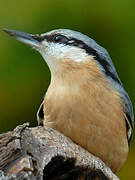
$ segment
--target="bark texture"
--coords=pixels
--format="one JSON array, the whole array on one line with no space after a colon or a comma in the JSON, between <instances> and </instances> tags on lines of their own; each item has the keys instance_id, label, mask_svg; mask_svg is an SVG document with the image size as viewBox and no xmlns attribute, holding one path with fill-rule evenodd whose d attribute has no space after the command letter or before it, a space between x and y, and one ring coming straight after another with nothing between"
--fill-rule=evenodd
<instances>
[{"instance_id":1,"label":"bark texture","mask_svg":"<svg viewBox=\"0 0 135 180\"><path fill-rule=\"evenodd\" d=\"M58 155L65 158L75 158L75 167L81 167L85 168L86 175L89 171L89 177L91 176L93 172L97 171L101 172L103 176L93 176L93 179L97 180L107 179L110 180L118 180L118 178L102 161L71 141L71 140L60 133L52 129L40 127L29 127L28 123L21 125L16 127L13 131L5 133L0 135L0 180L24 180L22 179L34 180L38 179L39 180L46 179L50 180L57 179L61 179L55 177L55 170L50 173L51 165L53 165L52 158ZM85 179L85 173L81 173L84 174L77 179L81 180ZM56 170L57 168L57 164L54 160L55 166ZM57 175L60 170L61 169L57 169ZM48 172L52 176L47 175ZM66 179L72 179L71 177ZM58 158L60 162L61 159ZM87 179L92 179L92 178L87 178ZM62 175L64 180L64 176Z\"/></svg>"}]
</instances>

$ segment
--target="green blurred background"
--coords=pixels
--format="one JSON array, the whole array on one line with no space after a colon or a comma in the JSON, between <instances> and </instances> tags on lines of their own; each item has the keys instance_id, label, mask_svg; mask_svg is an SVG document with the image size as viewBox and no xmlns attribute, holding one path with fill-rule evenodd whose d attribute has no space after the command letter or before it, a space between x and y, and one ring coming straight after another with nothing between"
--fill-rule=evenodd
<instances>
[{"instance_id":1,"label":"green blurred background","mask_svg":"<svg viewBox=\"0 0 135 180\"><path fill-rule=\"evenodd\" d=\"M113 60L120 77L134 105L135 97L135 85L134 81L135 75L135 33L135 0L116 0L110 1L106 0L102 1L96 0L97 1L83 0L70 0L66 1L62 0L40 0L36 1L32 0L25 0L21 1L15 0L6 0L8 1L1 0L0 7L0 84L0 133L11 130L18 125L29 121L31 126L37 126L36 113L42 98L48 86L50 79L50 73L47 66L41 56L34 50L10 37L2 32L2 28L8 28L15 29L31 33L41 33L58 28L67 28L79 31L92 37L100 44L108 50ZM127 161L118 176L123 180L131 180L135 179L135 144L133 140Z\"/></svg>"}]
</instances>

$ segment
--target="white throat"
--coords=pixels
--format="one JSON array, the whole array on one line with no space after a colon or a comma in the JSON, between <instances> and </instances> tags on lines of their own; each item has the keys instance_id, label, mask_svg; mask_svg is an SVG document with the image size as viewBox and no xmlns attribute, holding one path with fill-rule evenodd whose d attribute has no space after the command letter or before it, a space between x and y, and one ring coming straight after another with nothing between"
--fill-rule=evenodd
<instances>
[{"instance_id":1,"label":"white throat","mask_svg":"<svg viewBox=\"0 0 135 180\"><path fill-rule=\"evenodd\" d=\"M54 42L49 43L45 41L44 43L43 41L41 48L40 47L39 51L45 60L49 67L51 72L53 71L60 66L60 61L65 60L65 61L72 60L76 62L80 62L86 60L88 57L89 56L84 49L74 46L67 45L58 43L52 43Z\"/></svg>"}]
</instances>

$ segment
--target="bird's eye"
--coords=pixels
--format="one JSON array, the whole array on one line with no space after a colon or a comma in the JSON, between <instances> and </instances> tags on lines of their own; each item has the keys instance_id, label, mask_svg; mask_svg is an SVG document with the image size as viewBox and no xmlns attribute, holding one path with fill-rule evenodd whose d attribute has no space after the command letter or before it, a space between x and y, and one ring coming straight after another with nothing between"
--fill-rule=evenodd
<instances>
[{"instance_id":1,"label":"bird's eye","mask_svg":"<svg viewBox=\"0 0 135 180\"><path fill-rule=\"evenodd\" d=\"M54 37L54 41L60 43L64 43L68 42L68 38L63 35L57 35Z\"/></svg>"}]
</instances>

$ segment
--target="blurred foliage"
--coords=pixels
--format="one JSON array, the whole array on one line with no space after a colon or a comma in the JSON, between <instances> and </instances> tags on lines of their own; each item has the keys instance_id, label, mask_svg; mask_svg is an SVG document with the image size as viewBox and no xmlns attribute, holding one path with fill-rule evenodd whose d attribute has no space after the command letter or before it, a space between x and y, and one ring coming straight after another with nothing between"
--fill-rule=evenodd
<instances>
[{"instance_id":1,"label":"blurred foliage","mask_svg":"<svg viewBox=\"0 0 135 180\"><path fill-rule=\"evenodd\" d=\"M97 1L83 0L70 0L66 1L60 0L40 0L36 1L30 0L25 0L21 1L15 0L9 1L11 0L4 1L2 0L0 7L0 29L5 28L15 29L31 33L41 33L58 28L67 28L79 31L90 36L109 51L120 77L126 89L129 94L134 106L135 96L135 62L134 58L135 54L135 47L134 43L135 39L135 13L134 9L135 5L135 1L131 0L116 0L110 1L106 0L102 1L96 0ZM0 32L0 107L0 133L13 129L17 125L21 124L27 121L33 126L37 125L36 117L36 113L42 98L49 84L50 78L50 73L48 68L41 56L35 51L23 44L8 36L1 31ZM118 176L123 180L135 179L134 171L135 169L135 144L133 141L127 161Z\"/></svg>"}]
</instances>

